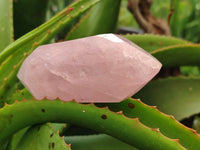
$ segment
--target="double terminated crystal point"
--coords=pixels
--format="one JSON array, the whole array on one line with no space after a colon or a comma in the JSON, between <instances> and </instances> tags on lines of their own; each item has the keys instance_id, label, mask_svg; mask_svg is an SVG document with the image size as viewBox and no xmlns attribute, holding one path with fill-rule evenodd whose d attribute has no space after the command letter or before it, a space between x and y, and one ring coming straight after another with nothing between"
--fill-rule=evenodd
<instances>
[{"instance_id":1,"label":"double terminated crystal point","mask_svg":"<svg viewBox=\"0 0 200 150\"><path fill-rule=\"evenodd\" d=\"M64 42L40 46L26 59L19 70L18 77L24 85L33 95L36 99L40 100L46 97L51 100L55 99L58 97L65 102L74 99L78 102L119 102L133 95L138 91L160 71L161 63L148 53L126 39L120 36L112 34L104 34L95 36Z\"/></svg>"}]
</instances>

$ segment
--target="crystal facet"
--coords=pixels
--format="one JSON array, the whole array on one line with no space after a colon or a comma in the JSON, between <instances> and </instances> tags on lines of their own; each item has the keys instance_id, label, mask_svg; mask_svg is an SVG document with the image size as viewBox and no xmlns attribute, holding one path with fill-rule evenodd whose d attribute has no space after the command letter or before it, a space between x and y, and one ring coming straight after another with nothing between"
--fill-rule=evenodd
<instances>
[{"instance_id":1,"label":"crystal facet","mask_svg":"<svg viewBox=\"0 0 200 150\"><path fill-rule=\"evenodd\" d=\"M78 102L119 102L133 95L138 91L158 73L161 67L161 63L148 53L136 45L120 36L112 34L104 34L102 35L93 36L75 40L40 46L30 55L27 58L23 63L18 73L18 77L24 85L33 95L36 99L40 100L45 97L51 100L55 99L58 97L65 102L74 99Z\"/></svg>"}]
</instances>

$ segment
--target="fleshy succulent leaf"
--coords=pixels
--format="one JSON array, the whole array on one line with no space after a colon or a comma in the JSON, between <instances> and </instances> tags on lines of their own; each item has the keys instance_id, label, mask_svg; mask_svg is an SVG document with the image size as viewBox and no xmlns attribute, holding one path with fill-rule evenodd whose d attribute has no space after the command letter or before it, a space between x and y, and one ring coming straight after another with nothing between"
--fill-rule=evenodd
<instances>
[{"instance_id":1,"label":"fleshy succulent leaf","mask_svg":"<svg viewBox=\"0 0 200 150\"><path fill-rule=\"evenodd\" d=\"M59 12L63 10L66 6L70 4L73 0L62 0L64 1L56 0L52 0L54 1L50 0L48 4L48 7L46 13L46 20L48 20L58 13Z\"/></svg>"},{"instance_id":2,"label":"fleshy succulent leaf","mask_svg":"<svg viewBox=\"0 0 200 150\"><path fill-rule=\"evenodd\" d=\"M72 29L67 35L66 39L68 40L80 38L95 35L105 33L111 33L115 31L115 29L118 17L120 4L121 0L103 0L89 10L84 16L82 16L80 20Z\"/></svg>"},{"instance_id":3,"label":"fleshy succulent leaf","mask_svg":"<svg viewBox=\"0 0 200 150\"><path fill-rule=\"evenodd\" d=\"M27 150L27 148L30 150L47 150L51 149L60 150L70 150L70 145L66 145L65 141L64 140L64 136L63 138L58 135L58 132L57 132L52 128L50 124L44 124L42 125L36 125L29 128L23 136L21 140L18 144L15 150Z\"/></svg>"},{"instance_id":4,"label":"fleshy succulent leaf","mask_svg":"<svg viewBox=\"0 0 200 150\"><path fill-rule=\"evenodd\" d=\"M9 141L9 143L6 149L7 150L16 150L16 148L19 143L22 139L24 135L27 131L29 128L30 127L27 127L23 129L12 135L12 137Z\"/></svg>"},{"instance_id":5,"label":"fleshy succulent leaf","mask_svg":"<svg viewBox=\"0 0 200 150\"><path fill-rule=\"evenodd\" d=\"M74 19L90 8L92 6L101 0L90 1L92 0L84 1L86 0L80 0L75 3L72 4L52 18L52 19L26 34L16 41L10 45L0 53L0 63L1 63L10 55L19 50L20 47L26 45L32 48L33 46L37 47L38 45L43 44L50 40L52 38L60 31L69 23ZM38 41L40 40L44 40L42 42Z\"/></svg>"},{"instance_id":6,"label":"fleshy succulent leaf","mask_svg":"<svg viewBox=\"0 0 200 150\"><path fill-rule=\"evenodd\" d=\"M124 37L134 42L150 53L162 63L163 67L174 67L186 65L200 65L200 58L199 60L200 54L200 45L198 44L193 44L187 41L172 37L168 37L155 35L126 35Z\"/></svg>"},{"instance_id":7,"label":"fleshy succulent leaf","mask_svg":"<svg viewBox=\"0 0 200 150\"><path fill-rule=\"evenodd\" d=\"M200 54L200 45L198 44L186 44L184 45L176 45L164 48L158 49L154 51L151 52L151 54L159 60L163 65L163 66L168 67L174 67L184 65L200 65L200 58L199 60Z\"/></svg>"},{"instance_id":8,"label":"fleshy succulent leaf","mask_svg":"<svg viewBox=\"0 0 200 150\"><path fill-rule=\"evenodd\" d=\"M12 21L13 12L12 10L13 4L12 0L1 0L0 3L0 40L1 38L0 43L0 52L7 46L11 43L13 42L13 19Z\"/></svg>"},{"instance_id":9,"label":"fleshy succulent leaf","mask_svg":"<svg viewBox=\"0 0 200 150\"><path fill-rule=\"evenodd\" d=\"M156 130L157 130L166 136L173 139L178 139L180 143L181 144L188 149L193 150L200 148L200 137L196 132L195 130L186 127L175 120L173 116L168 115L164 114L158 110L155 106L149 106L145 104L138 100L128 99L127 100L120 102L122 103L108 104L97 104L99 105L108 106L111 110L116 112L121 111L122 111L124 115L130 118L139 118L141 122L142 123L147 126Z\"/></svg>"},{"instance_id":10,"label":"fleshy succulent leaf","mask_svg":"<svg viewBox=\"0 0 200 150\"><path fill-rule=\"evenodd\" d=\"M11 104L15 102L16 100L19 101L23 100L23 98L29 100L27 99L32 99L33 97L31 93L25 88L23 88L23 89L15 91L11 97L9 97L7 101L8 101L8 104Z\"/></svg>"},{"instance_id":11,"label":"fleshy succulent leaf","mask_svg":"<svg viewBox=\"0 0 200 150\"><path fill-rule=\"evenodd\" d=\"M199 81L200 83L200 78L198 77L194 77L188 76L190 77L179 76L181 77L171 77L163 79L154 80L150 82L140 91L135 95L134 96L135 98L139 98L143 100L146 104L153 105L157 105L158 109L165 113L173 115L177 120L181 120L197 113L199 113L200 102L199 100L200 94L199 92L200 88Z\"/></svg>"},{"instance_id":12,"label":"fleshy succulent leaf","mask_svg":"<svg viewBox=\"0 0 200 150\"><path fill-rule=\"evenodd\" d=\"M145 50L149 52L151 52L158 49L165 48L170 47L168 46L179 45L192 44L191 42L178 38L174 37L158 35L148 34L140 35L142 34L127 34L122 36L128 39L144 49Z\"/></svg>"},{"instance_id":13,"label":"fleshy succulent leaf","mask_svg":"<svg viewBox=\"0 0 200 150\"><path fill-rule=\"evenodd\" d=\"M46 124L40 125L37 127L41 128L41 126L44 130L41 132L35 131L35 134L33 133L35 128L36 126L31 127L27 127L23 129L12 135L12 137L8 145L6 150L16 150L17 148L21 150L23 146L24 150L25 149L28 147L34 149L38 149L38 150L42 148L42 149L49 148L46 146L47 147L43 147L40 140L38 138L46 139L50 140L54 134L56 135L56 137L55 141L58 141L57 146L56 145L57 149L60 145L64 150L70 147L68 145L67 148L65 148L65 144L63 144L63 138L60 138L58 134L58 133L62 132L62 131L66 126L66 124L60 123L48 123ZM52 136L48 136L46 132L51 132L51 134ZM52 147L52 143L50 142L51 146L50 144L49 147ZM32 140L27 140L27 137ZM23 142L28 141L26 144ZM29 143L33 141L35 142L33 143ZM31 144L34 144L34 146L31 146ZM35 146L38 146L38 148L35 148ZM30 130L33 131L33 132L29 132ZM46 140L44 143L47 142ZM32 137L32 138L30 137L31 135ZM45 130L45 133L42 132L44 132ZM39 140L39 142L37 141ZM35 135L32 135L33 134ZM38 139L35 139L36 138Z\"/></svg>"},{"instance_id":14,"label":"fleshy succulent leaf","mask_svg":"<svg viewBox=\"0 0 200 150\"><path fill-rule=\"evenodd\" d=\"M157 108L153 106L149 106L145 104L140 101L131 99L126 100L119 103L103 104L95 104L99 107L106 107L108 106L110 110L115 112L119 112L121 111L126 117L133 118L139 118L142 124L151 128L160 132L166 136L173 139L179 139L179 142L187 148L192 149L200 147L200 138L194 130L188 128L181 124L177 121L171 116L164 114L157 109ZM13 95L13 99L20 101L23 100L23 96L26 95L25 97L29 99L32 99L30 93L25 89ZM183 89L187 86L185 86L181 85ZM199 83L195 81L193 81L197 84ZM161 86L155 86L158 88ZM193 146L193 144L195 144L195 148ZM168 87L166 88L170 88L172 87ZM152 90L156 90L154 89L152 88ZM184 79L183 84L185 81Z\"/></svg>"},{"instance_id":15,"label":"fleshy succulent leaf","mask_svg":"<svg viewBox=\"0 0 200 150\"><path fill-rule=\"evenodd\" d=\"M170 139L162 134L157 130L148 127L144 125L140 122L138 118L134 118L134 119L126 117L120 112L116 113L111 111L106 108L98 108L92 104L79 104L74 101L69 102L65 102L58 100L52 100L54 101L46 100L39 101L33 100L28 101L24 100L23 101L14 103L10 105L5 106L0 109L0 121L5 123L0 124L0 139L1 143L9 137L15 132L29 125L31 125L48 122L63 122L70 123L84 127L90 128L110 135L115 137L123 141L141 149L160 149L164 150L173 149L186 149L181 146L177 140Z\"/></svg>"},{"instance_id":16,"label":"fleshy succulent leaf","mask_svg":"<svg viewBox=\"0 0 200 150\"><path fill-rule=\"evenodd\" d=\"M121 149L128 150L138 150L138 149L123 142L110 136L103 134L100 134L96 135L91 135L77 136L73 136L65 137L65 142L71 144L71 148L74 150L123 150Z\"/></svg>"}]
</instances>

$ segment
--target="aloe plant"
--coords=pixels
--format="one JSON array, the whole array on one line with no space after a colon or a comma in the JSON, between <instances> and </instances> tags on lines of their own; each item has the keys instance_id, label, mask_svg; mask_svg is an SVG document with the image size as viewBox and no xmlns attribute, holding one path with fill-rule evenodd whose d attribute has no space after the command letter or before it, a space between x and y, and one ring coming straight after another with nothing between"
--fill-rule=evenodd
<instances>
[{"instance_id":1,"label":"aloe plant","mask_svg":"<svg viewBox=\"0 0 200 150\"><path fill-rule=\"evenodd\" d=\"M24 35L14 41L13 39L12 14L22 6L27 6L26 1L18 1L24 5L16 5L17 1L14 2L15 8L13 13L13 4L11 0L1 0L0 19L0 40L0 78L0 150L23 150L30 149L37 150L54 149L65 150L70 149L74 150L95 149L126 149L134 150L138 149L175 150L200 150L200 137L195 130L185 126L180 121L195 114L199 113L199 77L183 76L162 78L153 80L146 85L138 94L119 103L105 104L81 104L74 101L64 102L58 99L51 101L47 99L40 101L35 100L29 91L21 84L16 75L23 61L34 49L40 45L52 42L60 32L65 33L66 40L88 36L103 33L115 32L120 4L120 0L110 0L109 2L105 0L80 0L67 6L67 7L49 20L26 34L24 33L28 31L13 32L17 33L16 38L23 33ZM155 35L124 35L124 37L139 45L162 62L163 68L178 67L185 65L199 65L200 46L191 42L172 37L159 36ZM70 126L81 132L84 131L84 135L70 136ZM39 25L45 20L44 16L36 21ZM44 6L51 6L49 1L44 1ZM49 12L48 7L44 7L44 10L37 10L42 12L46 11ZM6 14L11 17L5 17L5 9L10 10ZM29 23L30 20L24 20L24 25ZM19 31L19 23L14 29ZM31 0L35 5L35 0ZM76 126L80 126L79 130ZM30 13L25 18L32 14ZM32 12L37 11L33 9Z\"/></svg>"}]
</instances>

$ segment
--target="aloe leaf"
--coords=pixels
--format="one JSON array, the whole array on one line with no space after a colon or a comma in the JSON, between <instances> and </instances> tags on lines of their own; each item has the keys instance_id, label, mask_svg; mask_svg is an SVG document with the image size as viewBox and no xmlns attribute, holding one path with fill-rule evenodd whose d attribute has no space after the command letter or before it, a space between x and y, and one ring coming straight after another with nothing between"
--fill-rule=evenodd
<instances>
[{"instance_id":1,"label":"aloe leaf","mask_svg":"<svg viewBox=\"0 0 200 150\"><path fill-rule=\"evenodd\" d=\"M17 145L18 145L22 138L29 128L30 127L27 127L23 129L12 135L12 137L9 141L9 143L6 149L7 150L16 150Z\"/></svg>"},{"instance_id":2,"label":"aloe leaf","mask_svg":"<svg viewBox=\"0 0 200 150\"><path fill-rule=\"evenodd\" d=\"M140 35L142 34L126 34L128 35L123 35L123 36L144 49L145 50L149 52L151 52L158 49L165 48L170 46L177 45L190 44L190 42L179 38L167 36L158 35L148 34Z\"/></svg>"},{"instance_id":3,"label":"aloe leaf","mask_svg":"<svg viewBox=\"0 0 200 150\"><path fill-rule=\"evenodd\" d=\"M22 146L25 138L26 140L27 132L29 137L30 135L28 130L30 130L30 126L25 128L12 135L12 137L9 141L9 143L6 150L16 150L16 148L17 146L21 148L22 147L21 144ZM59 139L58 137L58 133L62 132L62 131L66 126L66 124L54 123L48 123L47 125L45 124L46 125L41 125L42 127L45 126L46 130L48 130L47 132L55 132L57 137L56 138L61 142L61 146L63 146L63 140ZM45 137L46 136L46 134L45 132L45 136L44 136L40 138L44 138L49 139L49 136ZM35 144L37 145L36 139L33 138L33 140L35 140L36 143ZM38 135L39 134L41 134L41 132L39 133L36 131ZM33 127L31 127L31 128L35 128ZM31 146L26 146L29 147ZM33 137L33 135L31 136ZM21 146L18 146L19 145Z\"/></svg>"},{"instance_id":4,"label":"aloe leaf","mask_svg":"<svg viewBox=\"0 0 200 150\"><path fill-rule=\"evenodd\" d=\"M1 38L0 43L0 52L7 46L11 43L13 42L13 23L12 16L13 14L12 9L13 5L12 0L1 0L0 3L0 40Z\"/></svg>"},{"instance_id":5,"label":"aloe leaf","mask_svg":"<svg viewBox=\"0 0 200 150\"><path fill-rule=\"evenodd\" d=\"M181 13L180 4L180 0L171 0L171 10L173 11L172 15L170 19L170 25L171 33L175 36L181 36L181 33L183 26L181 23L182 23L180 19L180 11ZM177 24L180 24L180 27L177 26Z\"/></svg>"},{"instance_id":6,"label":"aloe leaf","mask_svg":"<svg viewBox=\"0 0 200 150\"><path fill-rule=\"evenodd\" d=\"M37 27L43 23L44 21L45 23L46 13L47 7L49 0L27 0L14 0L14 14L13 12L14 18L14 33L15 39L17 39L26 33Z\"/></svg>"},{"instance_id":7,"label":"aloe leaf","mask_svg":"<svg viewBox=\"0 0 200 150\"><path fill-rule=\"evenodd\" d=\"M180 69L180 73L181 71L182 75L187 76L200 76L200 73L199 66L181 66Z\"/></svg>"},{"instance_id":8,"label":"aloe leaf","mask_svg":"<svg viewBox=\"0 0 200 150\"><path fill-rule=\"evenodd\" d=\"M121 0L103 0L100 2L88 11L80 20L72 29L68 34L66 38L68 40L75 39L83 37L90 36L103 33L107 33L114 32L116 28L119 11L120 5Z\"/></svg>"},{"instance_id":9,"label":"aloe leaf","mask_svg":"<svg viewBox=\"0 0 200 150\"><path fill-rule=\"evenodd\" d=\"M111 111L117 112L122 111L125 116L131 118L139 118L140 121L145 125L155 130L159 131L166 136L173 139L179 139L179 142L187 148L192 149L194 149L193 144L196 148L200 148L200 138L196 133L194 130L188 128L181 124L172 117L173 116L166 115L159 111L156 107L148 106L140 101L131 99L127 99L119 103L115 103L107 104L109 103L103 104L95 104L99 107L101 106L106 107L108 106ZM15 94L12 98L21 101L21 99L22 101L24 94L27 99L31 99L31 95L28 91L28 90L25 89ZM164 102L160 100L161 104ZM153 90L149 92L151 92L156 89L151 89ZM183 113L183 110L179 111ZM165 102L168 100L166 98ZM192 110L193 106L191 106ZM170 105L168 108L171 107ZM195 83L198 84L198 82ZM160 88L159 85L158 88ZM167 87L170 88L172 87ZM166 89L165 92L166 94ZM185 109L187 108L182 108Z\"/></svg>"},{"instance_id":10,"label":"aloe leaf","mask_svg":"<svg viewBox=\"0 0 200 150\"><path fill-rule=\"evenodd\" d=\"M199 81L200 83L200 78L198 77L185 77L181 76L179 77L171 77L163 79L154 80L150 82L140 91L133 97L138 98L140 98L146 103L150 105L155 105L159 108L158 109L165 113L170 114L172 114L176 119L181 120L197 113L199 113L200 102L199 100L200 94L199 92L200 88Z\"/></svg>"},{"instance_id":11,"label":"aloe leaf","mask_svg":"<svg viewBox=\"0 0 200 150\"><path fill-rule=\"evenodd\" d=\"M17 146L15 150L27 150L27 148L30 150L47 150L51 149L60 150L70 150L70 146L65 144L64 137L62 139L58 134L58 132L54 131L49 124L45 124L43 125L36 125L28 129L21 140Z\"/></svg>"},{"instance_id":12,"label":"aloe leaf","mask_svg":"<svg viewBox=\"0 0 200 150\"><path fill-rule=\"evenodd\" d=\"M160 61L164 67L173 67L187 65L200 65L200 58L199 60L200 54L200 45L198 44L194 44L190 43L187 41L176 38L163 36L153 35L126 35L124 37L134 42L150 53Z\"/></svg>"},{"instance_id":13,"label":"aloe leaf","mask_svg":"<svg viewBox=\"0 0 200 150\"><path fill-rule=\"evenodd\" d=\"M49 127L50 126L55 130L53 131L59 132L60 136L66 129L67 131L67 129L69 125L65 123L49 123Z\"/></svg>"},{"instance_id":14,"label":"aloe leaf","mask_svg":"<svg viewBox=\"0 0 200 150\"><path fill-rule=\"evenodd\" d=\"M54 17L49 21L39 27L28 33L14 42L5 49L0 53L0 75L1 73L0 80L0 100L2 104L6 100L1 97L6 94L8 88L13 86L12 85L16 83L17 79L16 75L20 66L24 60L34 49L40 45L45 43L53 37L62 29L74 19L92 6L98 2L98 0L81 0L83 1L78 1L75 3L71 5Z\"/></svg>"},{"instance_id":15,"label":"aloe leaf","mask_svg":"<svg viewBox=\"0 0 200 150\"><path fill-rule=\"evenodd\" d=\"M77 136L73 136L65 137L65 139L66 143L71 144L71 148L74 150L123 150L121 149L128 150L138 150L138 149L125 143L110 136L104 134L101 134L97 135L91 135Z\"/></svg>"},{"instance_id":16,"label":"aloe leaf","mask_svg":"<svg viewBox=\"0 0 200 150\"><path fill-rule=\"evenodd\" d=\"M73 0L62 0L64 1L58 0L54 0L52 1L53 0L49 1L48 6L46 13L46 20L48 20L58 13L58 12L63 10L68 4L69 6L69 3Z\"/></svg>"},{"instance_id":17,"label":"aloe leaf","mask_svg":"<svg viewBox=\"0 0 200 150\"><path fill-rule=\"evenodd\" d=\"M172 67L184 65L200 65L200 45L198 44L188 44L184 45L177 45L169 47L158 49L154 51L151 52L151 54L159 60L163 65L163 66L168 67Z\"/></svg>"},{"instance_id":18,"label":"aloe leaf","mask_svg":"<svg viewBox=\"0 0 200 150\"><path fill-rule=\"evenodd\" d=\"M122 111L124 115L130 118L139 118L141 122L142 123L147 126L156 130L156 129L164 135L170 138L174 139L178 139L180 143L181 144L186 148L191 150L195 150L200 149L200 137L195 130L186 127L175 120L173 116L170 116L165 114L161 112L154 106L149 106L145 104L138 100L128 99L119 103L109 104L102 104L100 105L107 106L108 106L111 111L116 111L114 112ZM161 102L162 102L167 99L164 99L160 98ZM166 103L162 104L165 105L165 104Z\"/></svg>"},{"instance_id":19,"label":"aloe leaf","mask_svg":"<svg viewBox=\"0 0 200 150\"><path fill-rule=\"evenodd\" d=\"M11 96L12 98L13 93L15 93L18 89L18 83L14 84L12 86L8 86L6 89L6 95L5 92L2 96L2 100L0 100L0 106L4 104L4 101L8 101Z\"/></svg>"},{"instance_id":20,"label":"aloe leaf","mask_svg":"<svg viewBox=\"0 0 200 150\"><path fill-rule=\"evenodd\" d=\"M9 137L14 133L19 130L27 126L41 123L50 122L64 122L73 124L93 129L94 130L105 133L140 149L150 149L165 150L173 149L179 150L186 149L180 145L177 140L170 139L162 134L157 130L148 127L144 125L140 122L138 118L134 118L134 119L126 117L121 113L112 112L106 108L98 108L93 104L79 104L74 101L65 102L58 100L54 100L52 101L43 99L42 101L30 100L29 101L25 100L8 105L0 109L0 145Z\"/></svg>"},{"instance_id":21,"label":"aloe leaf","mask_svg":"<svg viewBox=\"0 0 200 150\"><path fill-rule=\"evenodd\" d=\"M21 89L23 90L18 90L13 93L12 97L9 97L8 99L8 103L6 104L11 104L15 102L16 100L19 101L23 100L24 99L32 99L33 97L31 93L25 88Z\"/></svg>"},{"instance_id":22,"label":"aloe leaf","mask_svg":"<svg viewBox=\"0 0 200 150\"><path fill-rule=\"evenodd\" d=\"M19 48L22 46L26 45L30 47L37 46L35 45L43 44L49 40L53 37L68 24L74 19L79 16L88 9L95 4L101 0L94 0L96 1L88 0L80 0L75 3L72 4L65 9L50 20L39 27L33 30L11 44L5 49L0 53L0 63L2 63L7 57L15 52L21 50L17 48ZM38 43L42 38L43 42Z\"/></svg>"}]
</instances>

